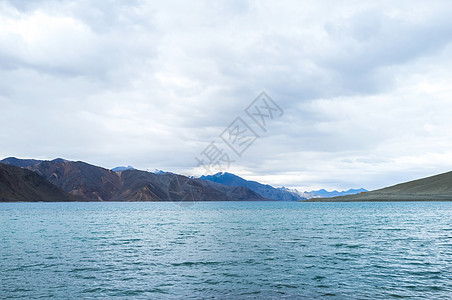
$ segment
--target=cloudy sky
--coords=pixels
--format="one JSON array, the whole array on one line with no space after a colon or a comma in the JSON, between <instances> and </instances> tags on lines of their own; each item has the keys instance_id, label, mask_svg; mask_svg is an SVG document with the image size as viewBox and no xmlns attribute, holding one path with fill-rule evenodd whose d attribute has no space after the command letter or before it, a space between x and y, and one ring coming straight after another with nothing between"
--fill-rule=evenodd
<instances>
[{"instance_id":1,"label":"cloudy sky","mask_svg":"<svg viewBox=\"0 0 452 300\"><path fill-rule=\"evenodd\" d=\"M452 22L450 1L225 1L51 1L2 0L0 4L0 157L52 159L58 157L84 161L109 168L129 164L140 169L160 169L186 174L202 174L195 158L213 142L230 155L232 162L228 170L247 178L278 186L296 187L302 190L319 189L378 188L396 183L452 170ZM283 115L267 122L266 132L258 132L260 137L239 157L218 137L237 116L249 123L244 110L263 90L285 111Z\"/></svg>"}]
</instances>

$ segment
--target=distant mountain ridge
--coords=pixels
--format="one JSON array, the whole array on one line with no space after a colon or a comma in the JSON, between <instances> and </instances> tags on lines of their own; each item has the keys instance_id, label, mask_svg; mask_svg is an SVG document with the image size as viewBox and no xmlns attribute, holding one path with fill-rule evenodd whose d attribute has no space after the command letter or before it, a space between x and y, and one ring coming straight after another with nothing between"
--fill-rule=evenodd
<instances>
[{"instance_id":1,"label":"distant mountain ridge","mask_svg":"<svg viewBox=\"0 0 452 300\"><path fill-rule=\"evenodd\" d=\"M214 175L201 176L200 179L214 182L222 184L227 186L240 187L245 187L266 198L282 201L299 201L307 198L301 196L300 195L285 188L277 188L254 181L249 181L242 178L236 175L229 173L225 172L221 172Z\"/></svg>"},{"instance_id":2,"label":"distant mountain ridge","mask_svg":"<svg viewBox=\"0 0 452 300\"><path fill-rule=\"evenodd\" d=\"M350 195L357 194L365 192L367 192L367 190L363 188L358 188L360 189L351 189L344 191L339 191L335 190L330 192L324 189L317 190L301 193L307 197L305 198L328 198L333 197Z\"/></svg>"},{"instance_id":3,"label":"distant mountain ridge","mask_svg":"<svg viewBox=\"0 0 452 300\"><path fill-rule=\"evenodd\" d=\"M298 201L313 198L323 198L355 194L368 191L362 188L358 189L350 189L346 191L334 191L330 192L323 189L317 191L301 192L295 189L291 189L284 187L276 188L272 186L259 183L260 182L246 180L234 174L225 172L221 172L214 175L201 176L200 179L208 180L230 186L244 186L267 198L275 200L286 201Z\"/></svg>"},{"instance_id":4,"label":"distant mountain ridge","mask_svg":"<svg viewBox=\"0 0 452 300\"><path fill-rule=\"evenodd\" d=\"M331 201L342 202L365 201L452 201L452 172L449 172L420 179L399 184L385 188L368 192L352 195L330 198L311 199L308 201L318 201L327 202Z\"/></svg>"},{"instance_id":5,"label":"distant mountain ridge","mask_svg":"<svg viewBox=\"0 0 452 300\"><path fill-rule=\"evenodd\" d=\"M120 172L128 170L135 170L135 168L129 165L130 166L125 167L127 166L119 166L111 169L111 171L118 172Z\"/></svg>"}]
</instances>

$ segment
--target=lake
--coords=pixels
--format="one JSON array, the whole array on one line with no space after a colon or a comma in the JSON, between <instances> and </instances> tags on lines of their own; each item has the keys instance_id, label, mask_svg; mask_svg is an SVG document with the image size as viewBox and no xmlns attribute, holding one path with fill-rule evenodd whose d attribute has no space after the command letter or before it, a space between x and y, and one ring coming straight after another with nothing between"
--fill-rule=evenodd
<instances>
[{"instance_id":1,"label":"lake","mask_svg":"<svg viewBox=\"0 0 452 300\"><path fill-rule=\"evenodd\" d=\"M211 202L197 203L191 206L179 206L173 203L148 203L0 203L0 298L100 299L105 298L166 299L295 299L304 298L359 299L369 298L376 299L408 298L448 299L452 297L452 202L336 203L252 202Z\"/></svg>"}]
</instances>

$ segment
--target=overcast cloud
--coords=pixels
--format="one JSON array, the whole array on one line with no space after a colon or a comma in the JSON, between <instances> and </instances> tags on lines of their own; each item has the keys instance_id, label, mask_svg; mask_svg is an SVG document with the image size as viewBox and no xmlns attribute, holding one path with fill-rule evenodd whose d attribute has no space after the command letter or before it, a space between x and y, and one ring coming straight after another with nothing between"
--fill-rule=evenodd
<instances>
[{"instance_id":1,"label":"overcast cloud","mask_svg":"<svg viewBox=\"0 0 452 300\"><path fill-rule=\"evenodd\" d=\"M180 173L201 175L195 157L226 128L262 90L284 109L284 116L268 125L268 131L240 157L236 157L229 171L244 177L278 186L285 186L308 190L320 188L343 189L362 187L371 189L452 170L452 42L452 2L448 1L114 1L0 1L0 157L51 159L58 157L84 161L109 168L119 165L131 165L140 169L162 169Z\"/></svg>"}]
</instances>

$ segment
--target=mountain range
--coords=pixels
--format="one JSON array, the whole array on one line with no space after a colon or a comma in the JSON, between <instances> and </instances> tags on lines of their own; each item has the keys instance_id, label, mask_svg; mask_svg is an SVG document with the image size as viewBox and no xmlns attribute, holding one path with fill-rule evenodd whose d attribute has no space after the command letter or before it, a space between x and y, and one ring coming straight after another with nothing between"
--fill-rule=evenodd
<instances>
[{"instance_id":1,"label":"mountain range","mask_svg":"<svg viewBox=\"0 0 452 300\"><path fill-rule=\"evenodd\" d=\"M355 201L452 201L452 172L437 175L392 186L369 192L363 189L351 189L343 192L322 190L302 193L283 187L277 188L254 181L249 181L230 173L219 173L198 178L188 177L163 171L153 172L136 170L132 167L120 167L110 170L80 161L71 161L59 158L50 161L9 157L0 161L0 202L13 201L171 201L175 202L206 201L266 201L270 200L289 201L342 201L346 202Z\"/></svg>"},{"instance_id":2,"label":"mountain range","mask_svg":"<svg viewBox=\"0 0 452 300\"><path fill-rule=\"evenodd\" d=\"M323 198L340 196L356 194L364 192L368 191L362 188L358 189L350 189L346 191L333 191L329 192L324 189L307 192L300 192L295 189L291 189L283 187L277 188L254 181L249 181L231 173L221 172L213 175L200 176L201 179L207 180L229 186L244 186L267 198L275 200L286 201L297 201L314 198Z\"/></svg>"},{"instance_id":3,"label":"mountain range","mask_svg":"<svg viewBox=\"0 0 452 300\"><path fill-rule=\"evenodd\" d=\"M50 161L10 158L0 161L2 176L0 180L0 201L61 201L97 201L171 201L176 202L199 201L234 201L238 200L255 201L263 201L270 200L245 187L234 187L218 184L212 184L212 182L166 172L156 174L131 168L121 171L110 170L79 161L70 161L60 158Z\"/></svg>"},{"instance_id":4,"label":"mountain range","mask_svg":"<svg viewBox=\"0 0 452 300\"><path fill-rule=\"evenodd\" d=\"M277 188L254 181L249 181L230 173L219 173L198 178L188 177L158 170L151 172L137 170L130 166L124 167L117 167L110 170L80 161L71 161L60 158L52 160L21 159L10 157L0 161L4 172L0 182L0 201L55 201L63 198L67 201L207 201L264 201L268 200L289 201L302 201L311 198L319 198L365 192L365 189L350 190L341 192L321 190L301 193L297 191L283 187ZM32 178L39 188L31 190L29 181L23 179ZM6 165L16 167L7 169ZM23 172L28 172L28 177L25 176ZM48 197L44 197L48 191Z\"/></svg>"}]
</instances>

